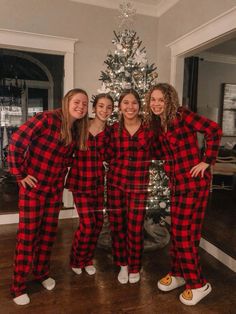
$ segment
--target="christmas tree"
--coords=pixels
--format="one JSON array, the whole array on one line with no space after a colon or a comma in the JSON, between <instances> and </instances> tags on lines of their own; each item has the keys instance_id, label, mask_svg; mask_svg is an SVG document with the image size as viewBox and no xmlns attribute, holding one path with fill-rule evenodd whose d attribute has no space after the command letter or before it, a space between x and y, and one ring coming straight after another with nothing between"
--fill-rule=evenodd
<instances>
[{"instance_id":1,"label":"christmas tree","mask_svg":"<svg viewBox=\"0 0 236 314\"><path fill-rule=\"evenodd\" d=\"M115 46L114 53L110 52L107 54L107 58L104 62L106 69L101 72L100 80L102 81L102 85L98 92L101 93L110 93L116 103L122 91L122 90L132 88L138 92L141 98L143 105L146 92L151 86L156 84L157 75L155 64L149 64L148 61L145 47L142 47L142 42L139 38L134 30L128 28L133 21L136 11L130 3L123 2L120 6L120 23L118 32L114 31L114 37L111 43ZM117 118L117 106L115 106L114 114L112 116L110 122L114 122Z\"/></svg>"},{"instance_id":2,"label":"christmas tree","mask_svg":"<svg viewBox=\"0 0 236 314\"><path fill-rule=\"evenodd\" d=\"M113 54L110 51L107 56L107 60L105 62L107 69L101 72L101 76L100 79L103 83L100 91L104 92L108 92L112 95L114 100L117 101L121 92L123 89L132 88L137 91L143 100L145 94L152 84L156 84L157 73L154 64L149 65L148 62L145 48L141 47L142 43L135 31L126 29L118 33L114 32L115 37L112 42L115 46L115 50Z\"/></svg>"},{"instance_id":3,"label":"christmas tree","mask_svg":"<svg viewBox=\"0 0 236 314\"><path fill-rule=\"evenodd\" d=\"M125 89L133 88L139 93L143 106L145 101L145 95L151 86L156 84L158 75L154 64L149 64L145 47L142 47L142 42L137 35L136 31L128 28L132 20L135 15L135 11L130 3L123 2L120 6L120 16L121 21L118 32L114 31L114 37L112 41L114 48L114 52L108 52L106 60L104 62L106 69L101 72L100 78L102 84L98 91L100 93L109 93L113 98L115 102L115 108L109 122L112 125L118 118L118 113L117 102L122 91ZM148 190L149 194L147 205L147 220L149 229L153 224L157 224L164 221L170 210L170 192L168 186L168 178L163 169L163 161L153 161L150 168L150 177Z\"/></svg>"}]
</instances>

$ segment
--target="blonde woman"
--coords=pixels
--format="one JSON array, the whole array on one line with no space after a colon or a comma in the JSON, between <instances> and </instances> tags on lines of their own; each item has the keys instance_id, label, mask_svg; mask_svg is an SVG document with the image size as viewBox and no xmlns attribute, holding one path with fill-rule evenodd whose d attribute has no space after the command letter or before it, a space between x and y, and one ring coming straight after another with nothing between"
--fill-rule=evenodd
<instances>
[{"instance_id":1,"label":"blonde woman","mask_svg":"<svg viewBox=\"0 0 236 314\"><path fill-rule=\"evenodd\" d=\"M84 149L86 145L88 124L88 97L86 92L81 89L73 89L66 94L62 102L62 109L42 112L30 119L20 127L12 136L9 148L9 155L8 159L10 172L16 176L19 186L19 222L15 255L13 280L11 288L15 303L19 305L29 304L30 300L26 290L26 281L31 269L36 280L40 281L45 289L52 290L55 286L55 280L49 276L50 260L51 249L54 242L57 230L58 217L62 204L62 196L64 185L64 181L67 170L75 145L80 148Z\"/></svg>"}]
</instances>

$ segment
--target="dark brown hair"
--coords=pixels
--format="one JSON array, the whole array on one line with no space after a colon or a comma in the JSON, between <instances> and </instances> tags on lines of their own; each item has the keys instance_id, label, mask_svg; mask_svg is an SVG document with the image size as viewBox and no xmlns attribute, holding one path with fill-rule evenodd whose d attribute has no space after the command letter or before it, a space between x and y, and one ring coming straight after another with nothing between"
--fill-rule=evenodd
<instances>
[{"instance_id":1,"label":"dark brown hair","mask_svg":"<svg viewBox=\"0 0 236 314\"><path fill-rule=\"evenodd\" d=\"M93 108L95 108L99 100L103 98L108 99L111 101L112 105L112 109L114 109L114 101L111 95L107 93L102 93L97 95L96 95L93 101Z\"/></svg>"},{"instance_id":2,"label":"dark brown hair","mask_svg":"<svg viewBox=\"0 0 236 314\"><path fill-rule=\"evenodd\" d=\"M137 101L139 106L139 110L141 109L142 103L139 95L137 91L133 89L125 89L120 95L118 102L118 107L120 107L120 105L125 96L130 95L128 94L132 94L135 98ZM120 122L119 120L120 126L120 133L122 129L123 129L124 125L124 119L122 114L120 117Z\"/></svg>"}]
</instances>

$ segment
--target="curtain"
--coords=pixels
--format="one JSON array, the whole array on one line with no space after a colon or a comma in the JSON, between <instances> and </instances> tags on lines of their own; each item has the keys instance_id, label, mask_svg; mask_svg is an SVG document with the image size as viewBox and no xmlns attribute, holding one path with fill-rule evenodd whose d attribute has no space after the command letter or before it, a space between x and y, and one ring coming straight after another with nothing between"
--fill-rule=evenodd
<instances>
[{"instance_id":1,"label":"curtain","mask_svg":"<svg viewBox=\"0 0 236 314\"><path fill-rule=\"evenodd\" d=\"M188 107L188 108L194 112L197 112L197 103L198 83L198 72L199 58L197 57L187 57L189 58L185 58L184 67L184 76L183 97L183 104Z\"/></svg>"}]
</instances>

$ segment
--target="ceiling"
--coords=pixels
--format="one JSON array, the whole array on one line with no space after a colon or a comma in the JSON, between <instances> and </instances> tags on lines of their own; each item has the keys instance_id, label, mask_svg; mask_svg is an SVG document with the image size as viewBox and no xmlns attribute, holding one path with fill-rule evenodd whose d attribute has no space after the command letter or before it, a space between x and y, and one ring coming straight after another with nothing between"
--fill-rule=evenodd
<instances>
[{"instance_id":1,"label":"ceiling","mask_svg":"<svg viewBox=\"0 0 236 314\"><path fill-rule=\"evenodd\" d=\"M87 4L104 7L106 8L119 9L119 5L123 3L124 2L128 2L132 4L138 14L142 14L150 16L157 17L161 16L163 14L178 2L180 0L133 0L131 1L115 0L68 0L70 1L82 3Z\"/></svg>"}]
</instances>

